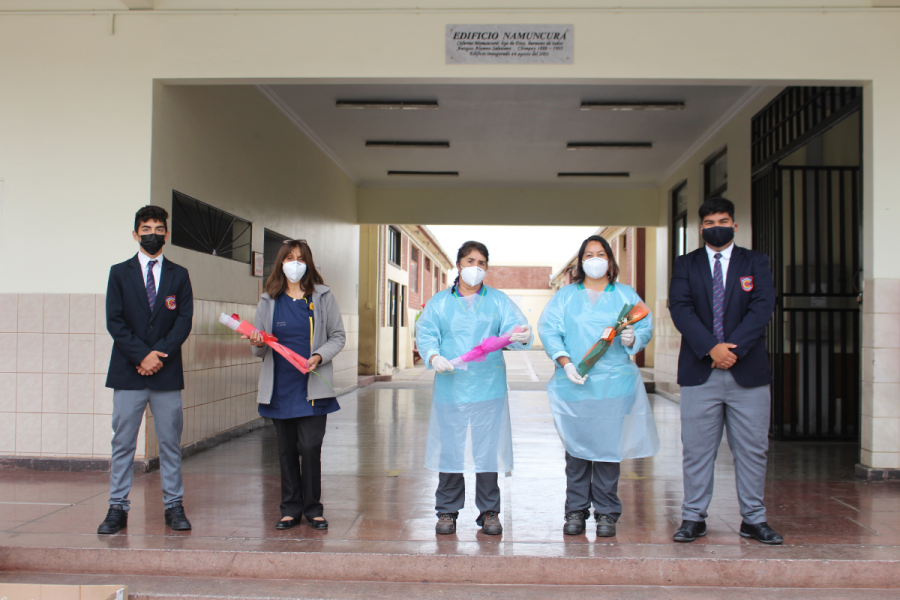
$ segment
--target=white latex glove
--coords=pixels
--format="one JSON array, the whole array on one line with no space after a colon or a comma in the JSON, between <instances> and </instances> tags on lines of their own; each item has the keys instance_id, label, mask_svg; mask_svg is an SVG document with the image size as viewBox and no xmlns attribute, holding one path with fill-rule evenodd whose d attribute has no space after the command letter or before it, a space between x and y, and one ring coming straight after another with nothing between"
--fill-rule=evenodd
<instances>
[{"instance_id":1,"label":"white latex glove","mask_svg":"<svg viewBox=\"0 0 900 600\"><path fill-rule=\"evenodd\" d=\"M518 343L527 344L531 340L532 336L532 328L528 325L523 326L524 330L525 331L513 333L510 337L510 341L514 343Z\"/></svg>"},{"instance_id":2,"label":"white latex glove","mask_svg":"<svg viewBox=\"0 0 900 600\"><path fill-rule=\"evenodd\" d=\"M632 325L628 325L621 331L620 337L622 344L627 347L632 347L635 341L635 333L634 329Z\"/></svg>"},{"instance_id":3,"label":"white latex glove","mask_svg":"<svg viewBox=\"0 0 900 600\"><path fill-rule=\"evenodd\" d=\"M435 355L431 363L437 373L441 373L450 372L454 371L454 367L450 361L446 358L439 355Z\"/></svg>"},{"instance_id":4,"label":"white latex glove","mask_svg":"<svg viewBox=\"0 0 900 600\"><path fill-rule=\"evenodd\" d=\"M587 379L588 375L581 377L578 373L577 367L574 363L570 362L565 365L564 369L568 379L573 383L577 385L583 385Z\"/></svg>"}]
</instances>

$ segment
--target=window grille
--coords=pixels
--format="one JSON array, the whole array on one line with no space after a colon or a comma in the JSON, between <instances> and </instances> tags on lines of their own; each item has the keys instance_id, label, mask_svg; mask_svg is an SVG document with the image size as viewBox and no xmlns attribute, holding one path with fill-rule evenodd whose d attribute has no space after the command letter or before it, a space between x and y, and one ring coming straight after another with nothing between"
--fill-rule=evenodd
<instances>
[{"instance_id":1,"label":"window grille","mask_svg":"<svg viewBox=\"0 0 900 600\"><path fill-rule=\"evenodd\" d=\"M751 122L752 149L751 154L752 168L754 175L801 146L814 136L843 119L861 106L862 88L854 87L791 86L787 88L758 113L754 117Z\"/></svg>"},{"instance_id":2,"label":"window grille","mask_svg":"<svg viewBox=\"0 0 900 600\"><path fill-rule=\"evenodd\" d=\"M251 259L252 223L230 214L189 196L173 190L172 211L172 245L249 264Z\"/></svg>"}]
</instances>

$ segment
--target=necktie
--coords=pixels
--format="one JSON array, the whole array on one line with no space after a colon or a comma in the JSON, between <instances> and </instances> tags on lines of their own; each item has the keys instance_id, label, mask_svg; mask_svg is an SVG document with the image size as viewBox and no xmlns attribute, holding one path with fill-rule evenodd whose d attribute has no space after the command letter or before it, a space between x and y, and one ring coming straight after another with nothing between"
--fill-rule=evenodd
<instances>
[{"instance_id":1,"label":"necktie","mask_svg":"<svg viewBox=\"0 0 900 600\"><path fill-rule=\"evenodd\" d=\"M713 332L719 343L724 343L723 323L724 303L724 284L722 268L720 260L722 256L719 252L714 255L715 263L714 262L713 276Z\"/></svg>"},{"instance_id":2,"label":"necktie","mask_svg":"<svg viewBox=\"0 0 900 600\"><path fill-rule=\"evenodd\" d=\"M153 274L153 269L158 261L152 259L148 264L148 268L146 282L146 290L151 311L154 309L157 294L155 278Z\"/></svg>"}]
</instances>

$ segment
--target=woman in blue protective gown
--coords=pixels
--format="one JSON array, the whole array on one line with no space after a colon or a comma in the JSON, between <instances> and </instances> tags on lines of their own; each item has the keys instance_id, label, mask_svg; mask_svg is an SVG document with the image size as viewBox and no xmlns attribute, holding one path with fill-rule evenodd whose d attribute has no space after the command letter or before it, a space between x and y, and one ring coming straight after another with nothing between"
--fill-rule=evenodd
<instances>
[{"instance_id":1,"label":"woman in blue protective gown","mask_svg":"<svg viewBox=\"0 0 900 600\"><path fill-rule=\"evenodd\" d=\"M622 508L617 492L621 459L653 456L659 449L659 440L640 371L630 358L646 346L652 336L653 327L652 314L625 328L602 357L583 378L576 369L582 358L601 338L606 328L614 326L622 307L642 301L632 288L616 281L619 269L608 242L600 236L590 236L580 247L572 283L559 290L546 306L537 326L546 352L558 367L547 385L555 425L566 450L567 491L564 534L582 535L593 505L598 537L613 537Z\"/></svg>"},{"instance_id":2,"label":"woman in blue protective gown","mask_svg":"<svg viewBox=\"0 0 900 600\"><path fill-rule=\"evenodd\" d=\"M456 367L449 361L466 353L487 337L509 334L518 326L523 330L512 334L509 349L530 349L532 332L523 313L505 294L482 283L488 267L488 250L482 243L469 241L458 250L457 265L460 275L452 287L437 294L428 302L417 323L417 347L426 365L436 371L433 388L433 399L424 467L440 473L436 492L437 534L455 534L458 514L465 504L465 473L476 473L476 505L480 513L476 523L489 535L501 535L499 473L513 470L512 446L505 363L501 351L490 353L485 362L471 362Z\"/></svg>"},{"instance_id":3,"label":"woman in blue protective gown","mask_svg":"<svg viewBox=\"0 0 900 600\"><path fill-rule=\"evenodd\" d=\"M332 360L344 346L345 336L339 307L315 266L311 250L305 240L290 240L283 243L257 309L255 327L276 337L280 343L308 360L308 366L319 374L304 374L264 343L259 332L250 337L254 355L263 359L258 392L259 414L272 420L277 436L281 475L281 520L276 523L276 529L288 529L299 524L304 516L314 529L328 529L321 502L321 452L326 426L327 415L341 409L334 395Z\"/></svg>"}]
</instances>

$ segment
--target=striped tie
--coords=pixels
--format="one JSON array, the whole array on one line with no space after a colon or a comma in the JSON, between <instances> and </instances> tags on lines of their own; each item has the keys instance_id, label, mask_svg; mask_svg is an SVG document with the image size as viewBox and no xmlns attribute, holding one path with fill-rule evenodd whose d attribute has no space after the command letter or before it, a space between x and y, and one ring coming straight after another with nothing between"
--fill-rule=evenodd
<instances>
[{"instance_id":1,"label":"striped tie","mask_svg":"<svg viewBox=\"0 0 900 600\"><path fill-rule=\"evenodd\" d=\"M146 282L146 290L151 311L152 312L154 308L157 294L155 278L153 274L153 269L158 261L152 259L148 264L148 268Z\"/></svg>"},{"instance_id":2,"label":"striped tie","mask_svg":"<svg viewBox=\"0 0 900 600\"><path fill-rule=\"evenodd\" d=\"M719 343L724 343L723 323L724 303L724 285L722 267L720 262L721 254L717 253L714 255L715 261L713 272L713 332Z\"/></svg>"}]
</instances>

